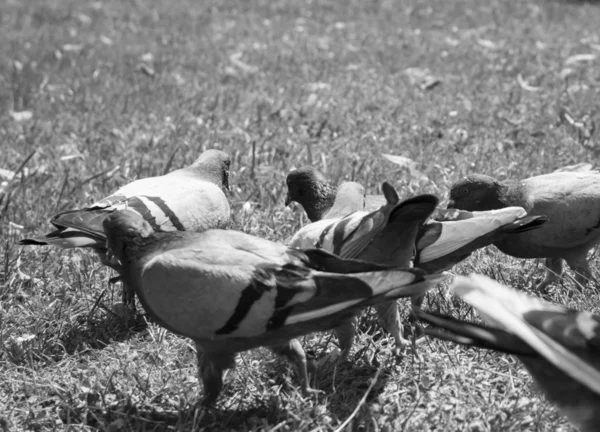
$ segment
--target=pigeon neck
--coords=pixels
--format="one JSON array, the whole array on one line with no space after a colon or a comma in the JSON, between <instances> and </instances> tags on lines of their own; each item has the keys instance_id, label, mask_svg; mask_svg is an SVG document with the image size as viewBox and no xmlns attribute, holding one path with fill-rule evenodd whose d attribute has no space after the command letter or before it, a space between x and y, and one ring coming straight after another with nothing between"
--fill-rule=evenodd
<instances>
[{"instance_id":1,"label":"pigeon neck","mask_svg":"<svg viewBox=\"0 0 600 432\"><path fill-rule=\"evenodd\" d=\"M216 184L220 186L224 185L226 181L226 173L221 164L216 164L213 162L200 162L188 168L198 174L203 179L211 182Z\"/></svg>"},{"instance_id":2,"label":"pigeon neck","mask_svg":"<svg viewBox=\"0 0 600 432\"><path fill-rule=\"evenodd\" d=\"M323 219L325 215L332 207L334 203L337 191L336 188L328 184L324 184L314 189L314 196L308 197L305 203L302 203L309 219L313 222Z\"/></svg>"},{"instance_id":3,"label":"pigeon neck","mask_svg":"<svg viewBox=\"0 0 600 432\"><path fill-rule=\"evenodd\" d=\"M503 208L516 205L523 206L523 203L526 201L525 196L525 188L520 182L516 181L506 181L498 184L498 188L497 199L500 206L495 208ZM525 209L528 211L530 209Z\"/></svg>"}]
</instances>

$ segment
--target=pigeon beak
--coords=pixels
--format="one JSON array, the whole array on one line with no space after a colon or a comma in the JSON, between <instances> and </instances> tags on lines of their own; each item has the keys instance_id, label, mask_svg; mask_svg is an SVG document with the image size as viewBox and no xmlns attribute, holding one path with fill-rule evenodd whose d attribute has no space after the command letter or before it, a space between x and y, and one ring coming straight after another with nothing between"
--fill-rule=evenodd
<instances>
[{"instance_id":1,"label":"pigeon beak","mask_svg":"<svg viewBox=\"0 0 600 432\"><path fill-rule=\"evenodd\" d=\"M455 204L454 200L450 200L448 203L447 208L449 209L453 209L455 208Z\"/></svg>"},{"instance_id":2,"label":"pigeon beak","mask_svg":"<svg viewBox=\"0 0 600 432\"><path fill-rule=\"evenodd\" d=\"M289 192L288 192L286 196L285 203L285 205L286 207L290 205L293 200L290 195Z\"/></svg>"}]
</instances>

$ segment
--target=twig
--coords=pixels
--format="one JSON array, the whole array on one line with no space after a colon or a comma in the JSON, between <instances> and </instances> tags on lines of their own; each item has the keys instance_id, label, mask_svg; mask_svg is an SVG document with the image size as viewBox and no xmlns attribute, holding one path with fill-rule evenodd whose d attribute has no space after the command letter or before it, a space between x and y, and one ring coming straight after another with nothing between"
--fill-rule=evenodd
<instances>
[{"instance_id":1,"label":"twig","mask_svg":"<svg viewBox=\"0 0 600 432\"><path fill-rule=\"evenodd\" d=\"M256 142L254 139L252 142L252 157L250 175L251 179L255 180L255 173L256 153Z\"/></svg>"},{"instance_id":2,"label":"twig","mask_svg":"<svg viewBox=\"0 0 600 432\"><path fill-rule=\"evenodd\" d=\"M349 417L336 429L335 428L334 432L341 432L352 420L358 413L359 409L364 405L369 394L373 388L377 381L379 375L381 371L381 366L377 371L375 375L372 379L370 384L368 388L356 407Z\"/></svg>"},{"instance_id":3,"label":"twig","mask_svg":"<svg viewBox=\"0 0 600 432\"><path fill-rule=\"evenodd\" d=\"M168 161L162 173L162 175L164 175L168 173L170 169L175 156L179 150L180 147L176 147L174 151Z\"/></svg>"},{"instance_id":4,"label":"twig","mask_svg":"<svg viewBox=\"0 0 600 432\"><path fill-rule=\"evenodd\" d=\"M68 180L69 173L69 169L67 168L65 176L59 195L57 200L55 206L53 213L56 213L57 209L58 210L60 202L63 196Z\"/></svg>"},{"instance_id":5,"label":"twig","mask_svg":"<svg viewBox=\"0 0 600 432\"><path fill-rule=\"evenodd\" d=\"M75 186L73 187L71 191L73 191L80 188L85 184L108 173L114 169L115 169L116 165L103 171L99 173L95 174L88 178L80 182Z\"/></svg>"}]
</instances>

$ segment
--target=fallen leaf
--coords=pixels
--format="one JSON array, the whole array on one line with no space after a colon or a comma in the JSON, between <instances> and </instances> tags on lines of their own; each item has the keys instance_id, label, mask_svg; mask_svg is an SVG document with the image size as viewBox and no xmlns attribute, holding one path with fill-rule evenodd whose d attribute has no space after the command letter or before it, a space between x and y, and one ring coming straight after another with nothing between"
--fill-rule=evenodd
<instances>
[{"instance_id":1,"label":"fallen leaf","mask_svg":"<svg viewBox=\"0 0 600 432\"><path fill-rule=\"evenodd\" d=\"M327 90L331 89L331 85L327 83L319 82L315 82L313 83L308 83L307 87L309 91L314 92L320 90Z\"/></svg>"},{"instance_id":2,"label":"fallen leaf","mask_svg":"<svg viewBox=\"0 0 600 432\"><path fill-rule=\"evenodd\" d=\"M15 223L11 221L9 221L9 229L8 231L10 236L14 236L18 235L23 231L24 227L25 226L21 225Z\"/></svg>"},{"instance_id":3,"label":"fallen leaf","mask_svg":"<svg viewBox=\"0 0 600 432\"><path fill-rule=\"evenodd\" d=\"M84 159L83 155L79 154L74 154L70 155L63 156L59 159L62 161L66 161L74 159Z\"/></svg>"},{"instance_id":4,"label":"fallen leaf","mask_svg":"<svg viewBox=\"0 0 600 432\"><path fill-rule=\"evenodd\" d=\"M529 85L524 79L520 73L519 73L517 77L517 81L521 87L522 88L527 91L536 92L541 90L541 87L537 87Z\"/></svg>"},{"instance_id":5,"label":"fallen leaf","mask_svg":"<svg viewBox=\"0 0 600 432\"><path fill-rule=\"evenodd\" d=\"M486 39L478 39L477 42L479 45L485 48L494 50L498 48L499 46L498 44L490 40Z\"/></svg>"},{"instance_id":6,"label":"fallen leaf","mask_svg":"<svg viewBox=\"0 0 600 432\"><path fill-rule=\"evenodd\" d=\"M423 90L427 90L431 89L436 86L442 82L439 78L435 76L427 69L420 68L416 67L407 68L404 72L408 76L410 84L419 86Z\"/></svg>"},{"instance_id":7,"label":"fallen leaf","mask_svg":"<svg viewBox=\"0 0 600 432\"><path fill-rule=\"evenodd\" d=\"M242 52L238 52L236 53L235 53L230 56L230 60L233 64L235 66L243 71L247 73L255 73L259 71L259 67L251 65L246 63L241 60L241 58L243 54Z\"/></svg>"},{"instance_id":8,"label":"fallen leaf","mask_svg":"<svg viewBox=\"0 0 600 432\"><path fill-rule=\"evenodd\" d=\"M66 44L62 46L62 51L67 52L75 52L75 53L80 51L84 48L83 44Z\"/></svg>"},{"instance_id":9,"label":"fallen leaf","mask_svg":"<svg viewBox=\"0 0 600 432\"><path fill-rule=\"evenodd\" d=\"M594 61L597 57L597 55L592 53L587 53L589 54L580 54L574 55L570 57L565 61L565 65L570 65L581 62Z\"/></svg>"},{"instance_id":10,"label":"fallen leaf","mask_svg":"<svg viewBox=\"0 0 600 432\"><path fill-rule=\"evenodd\" d=\"M389 161L399 166L404 168L408 168L410 170L416 169L416 162L411 159L407 157L388 154L382 154L382 157L386 158Z\"/></svg>"},{"instance_id":11,"label":"fallen leaf","mask_svg":"<svg viewBox=\"0 0 600 432\"><path fill-rule=\"evenodd\" d=\"M564 80L565 79L573 74L576 71L572 68L563 68L559 74L560 78Z\"/></svg>"},{"instance_id":12,"label":"fallen leaf","mask_svg":"<svg viewBox=\"0 0 600 432\"><path fill-rule=\"evenodd\" d=\"M108 37L104 35L101 35L100 37L100 41L104 44L109 46L113 45L113 40Z\"/></svg>"},{"instance_id":13,"label":"fallen leaf","mask_svg":"<svg viewBox=\"0 0 600 432\"><path fill-rule=\"evenodd\" d=\"M140 58L141 61L144 62L150 63L154 61L154 55L150 52L143 54Z\"/></svg>"},{"instance_id":14,"label":"fallen leaf","mask_svg":"<svg viewBox=\"0 0 600 432\"><path fill-rule=\"evenodd\" d=\"M82 13L78 13L77 15L76 13L76 18L83 24L89 24L93 21L92 20L89 16Z\"/></svg>"},{"instance_id":15,"label":"fallen leaf","mask_svg":"<svg viewBox=\"0 0 600 432\"><path fill-rule=\"evenodd\" d=\"M155 70L146 64L144 63L139 63L136 69L141 72L148 76L153 77L155 76Z\"/></svg>"},{"instance_id":16,"label":"fallen leaf","mask_svg":"<svg viewBox=\"0 0 600 432\"><path fill-rule=\"evenodd\" d=\"M13 120L18 122L30 120L33 116L33 112L31 111L25 110L27 111L14 112L16 111L10 111L9 114L12 118Z\"/></svg>"},{"instance_id":17,"label":"fallen leaf","mask_svg":"<svg viewBox=\"0 0 600 432\"><path fill-rule=\"evenodd\" d=\"M15 172L7 169L4 169L0 168L0 180L3 180L8 181L12 180L15 175Z\"/></svg>"}]
</instances>

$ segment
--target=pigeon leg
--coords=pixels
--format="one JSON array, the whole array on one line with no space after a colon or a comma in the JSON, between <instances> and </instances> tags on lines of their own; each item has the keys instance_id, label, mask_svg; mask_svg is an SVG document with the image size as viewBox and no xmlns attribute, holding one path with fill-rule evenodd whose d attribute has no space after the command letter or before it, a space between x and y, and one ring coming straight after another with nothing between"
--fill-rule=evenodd
<instances>
[{"instance_id":1,"label":"pigeon leg","mask_svg":"<svg viewBox=\"0 0 600 432\"><path fill-rule=\"evenodd\" d=\"M396 301L395 300L381 303L375 306L376 311L383 327L392 335L395 340L394 354L398 356L408 347L409 343L403 336L402 333L403 328L400 319L400 317Z\"/></svg>"},{"instance_id":2,"label":"pigeon leg","mask_svg":"<svg viewBox=\"0 0 600 432\"><path fill-rule=\"evenodd\" d=\"M120 275L110 279L108 282L112 284L121 281L122 283L122 303L130 313L129 317L135 315L135 290L131 287L126 284L122 277L122 267L118 261L113 259L109 258L109 254L104 250L96 250L96 252L99 257L101 262L105 265L110 267Z\"/></svg>"},{"instance_id":3,"label":"pigeon leg","mask_svg":"<svg viewBox=\"0 0 600 432\"><path fill-rule=\"evenodd\" d=\"M341 362L346 360L349 354L353 344L355 335L355 328L356 322L354 318L351 321L343 323L343 324L335 328L334 331L338 339L339 346L341 351L336 361Z\"/></svg>"},{"instance_id":4,"label":"pigeon leg","mask_svg":"<svg viewBox=\"0 0 600 432\"><path fill-rule=\"evenodd\" d=\"M563 272L563 260L560 258L547 258L545 261L545 265L547 269L545 279L536 287L536 291L543 293L547 293L547 288L550 284L554 283Z\"/></svg>"},{"instance_id":5,"label":"pigeon leg","mask_svg":"<svg viewBox=\"0 0 600 432\"><path fill-rule=\"evenodd\" d=\"M135 290L123 281L122 282L122 301L124 305L132 314L134 317L135 309Z\"/></svg>"},{"instance_id":6,"label":"pigeon leg","mask_svg":"<svg viewBox=\"0 0 600 432\"><path fill-rule=\"evenodd\" d=\"M328 369L338 363L345 361L349 354L353 344L355 333L356 320L353 317L351 320L347 321L336 327L333 330L338 339L338 343L340 350L335 349L327 354L327 355L318 362L317 369Z\"/></svg>"},{"instance_id":7,"label":"pigeon leg","mask_svg":"<svg viewBox=\"0 0 600 432\"><path fill-rule=\"evenodd\" d=\"M205 352L200 344L196 343L196 348L197 354L199 378L202 380L204 388L204 397L200 403L204 406L212 406L220 394L223 384L222 376L225 369L234 368L235 364L235 353L221 352Z\"/></svg>"},{"instance_id":8,"label":"pigeon leg","mask_svg":"<svg viewBox=\"0 0 600 432\"><path fill-rule=\"evenodd\" d=\"M302 388L305 393L313 393L317 394L323 392L320 390L311 388L308 373L308 365L305 352L301 345L299 340L294 338L287 342L286 344L268 347L276 354L285 357L293 364L297 367L300 376Z\"/></svg>"},{"instance_id":9,"label":"pigeon leg","mask_svg":"<svg viewBox=\"0 0 600 432\"><path fill-rule=\"evenodd\" d=\"M568 265L575 273L576 288L580 291L584 287L590 282L594 280L589 264L587 261L587 251L584 252L565 259Z\"/></svg>"}]
</instances>

